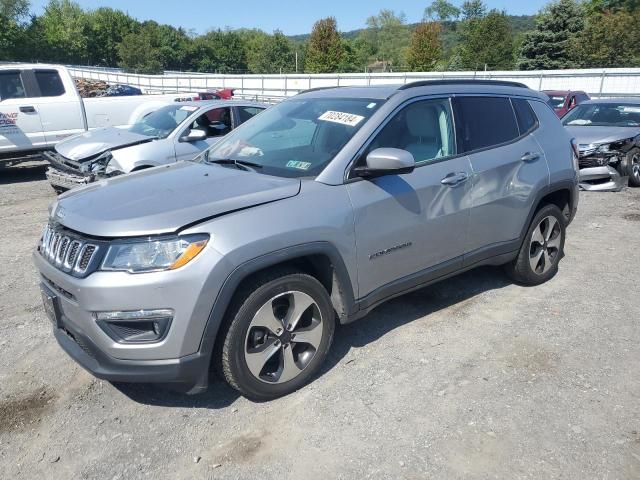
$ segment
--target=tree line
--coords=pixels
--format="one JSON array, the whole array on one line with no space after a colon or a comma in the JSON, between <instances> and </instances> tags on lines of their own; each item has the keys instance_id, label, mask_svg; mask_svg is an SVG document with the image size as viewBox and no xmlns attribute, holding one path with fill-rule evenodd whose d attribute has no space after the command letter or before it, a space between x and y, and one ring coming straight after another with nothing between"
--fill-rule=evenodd
<instances>
[{"instance_id":1,"label":"tree line","mask_svg":"<svg viewBox=\"0 0 640 480\"><path fill-rule=\"evenodd\" d=\"M635 28L640 18L640 0L555 0L546 5L535 18L535 22L520 22L503 11L488 8L482 0L466 1L459 7L446 0L435 0L426 6L423 19L418 24L409 24L404 14L386 9L367 19L365 28L352 35L342 34L334 17L317 20L309 36L288 37L279 31L269 33L256 29L213 29L201 35L184 29L151 21L138 21L120 10L109 8L86 10L72 0L50 0L41 15L31 15L29 0L0 0L0 61L33 61L123 68L138 73L159 73L165 70L230 73L320 73L378 71L414 71L544 69L622 67L640 66L640 29Z\"/></svg>"}]
</instances>

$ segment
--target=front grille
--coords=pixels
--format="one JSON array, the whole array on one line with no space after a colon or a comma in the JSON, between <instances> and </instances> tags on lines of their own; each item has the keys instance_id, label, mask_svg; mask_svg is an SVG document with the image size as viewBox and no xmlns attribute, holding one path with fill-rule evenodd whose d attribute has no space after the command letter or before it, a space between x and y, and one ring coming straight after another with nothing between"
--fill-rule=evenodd
<instances>
[{"instance_id":1,"label":"front grille","mask_svg":"<svg viewBox=\"0 0 640 480\"><path fill-rule=\"evenodd\" d=\"M39 248L40 254L52 265L58 269L76 276L82 277L88 275L96 265L99 260L98 255L101 251L99 242L84 238L61 227L48 224L45 228L42 237Z\"/></svg>"},{"instance_id":2,"label":"front grille","mask_svg":"<svg viewBox=\"0 0 640 480\"><path fill-rule=\"evenodd\" d=\"M579 159L579 168L590 168L602 166L609 164L609 160L603 157L597 158L599 157L583 157Z\"/></svg>"}]
</instances>

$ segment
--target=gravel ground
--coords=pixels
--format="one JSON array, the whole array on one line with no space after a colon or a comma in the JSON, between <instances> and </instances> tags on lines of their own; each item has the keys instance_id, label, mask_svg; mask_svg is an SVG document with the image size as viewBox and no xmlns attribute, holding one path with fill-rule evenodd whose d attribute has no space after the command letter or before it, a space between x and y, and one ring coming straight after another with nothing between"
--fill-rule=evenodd
<instances>
[{"instance_id":1,"label":"gravel ground","mask_svg":"<svg viewBox=\"0 0 640 480\"><path fill-rule=\"evenodd\" d=\"M0 471L4 479L63 478L112 479L158 478L283 479L371 478L640 479L640 309L638 290L640 283L640 189L613 194L583 193L579 215L569 230L566 252L558 277L537 289L512 285L498 269L480 269L390 302L356 324L340 328L327 366L313 384L281 400L258 404L246 400L221 383L214 383L206 394L190 397L144 386L115 386L93 378L67 357L56 344L41 307L37 277L29 257L54 196L39 166L0 172L0 271Z\"/></svg>"}]
</instances>

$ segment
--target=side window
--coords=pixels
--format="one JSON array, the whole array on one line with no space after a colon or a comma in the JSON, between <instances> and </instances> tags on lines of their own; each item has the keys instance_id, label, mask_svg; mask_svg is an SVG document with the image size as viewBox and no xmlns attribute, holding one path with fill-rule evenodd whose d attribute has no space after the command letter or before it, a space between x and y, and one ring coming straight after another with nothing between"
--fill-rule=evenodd
<instances>
[{"instance_id":1,"label":"side window","mask_svg":"<svg viewBox=\"0 0 640 480\"><path fill-rule=\"evenodd\" d=\"M0 100L14 99L19 98L24 98L27 96L21 79L20 72L16 71L9 71L7 72L0 72Z\"/></svg>"},{"instance_id":2,"label":"side window","mask_svg":"<svg viewBox=\"0 0 640 480\"><path fill-rule=\"evenodd\" d=\"M206 132L208 138L224 136L231 130L231 115L230 108L221 108L213 109L199 116L190 128L202 130Z\"/></svg>"},{"instance_id":3,"label":"side window","mask_svg":"<svg viewBox=\"0 0 640 480\"><path fill-rule=\"evenodd\" d=\"M256 107L237 107L238 117L238 125L242 124L251 118L264 110L264 109Z\"/></svg>"},{"instance_id":4,"label":"side window","mask_svg":"<svg viewBox=\"0 0 640 480\"><path fill-rule=\"evenodd\" d=\"M365 161L368 153L378 148L396 148L408 151L413 155L416 163L427 162L454 155L456 151L451 110L449 99L439 99L437 100L417 101L404 108L391 119L375 137L358 163L362 165Z\"/></svg>"},{"instance_id":5,"label":"side window","mask_svg":"<svg viewBox=\"0 0 640 480\"><path fill-rule=\"evenodd\" d=\"M57 71L53 70L36 70L34 73L42 97L54 97L64 95L65 91L62 81Z\"/></svg>"},{"instance_id":6,"label":"side window","mask_svg":"<svg viewBox=\"0 0 640 480\"><path fill-rule=\"evenodd\" d=\"M532 108L527 100L512 98L513 107L515 111L520 133L522 135L530 132L536 128L538 121Z\"/></svg>"},{"instance_id":7,"label":"side window","mask_svg":"<svg viewBox=\"0 0 640 480\"><path fill-rule=\"evenodd\" d=\"M456 125L459 149L465 152L481 149L508 142L519 137L519 130L510 99L502 97L455 97L454 102L454 110L456 117Z\"/></svg>"},{"instance_id":8,"label":"side window","mask_svg":"<svg viewBox=\"0 0 640 480\"><path fill-rule=\"evenodd\" d=\"M569 108L573 108L577 105L576 96L572 96L570 100L569 107Z\"/></svg>"}]
</instances>

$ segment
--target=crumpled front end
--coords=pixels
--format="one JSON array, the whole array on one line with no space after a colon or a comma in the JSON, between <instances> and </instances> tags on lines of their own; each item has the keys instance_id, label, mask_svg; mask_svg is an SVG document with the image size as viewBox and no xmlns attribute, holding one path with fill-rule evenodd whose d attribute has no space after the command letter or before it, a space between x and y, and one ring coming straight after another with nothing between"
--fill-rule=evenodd
<instances>
[{"instance_id":1,"label":"crumpled front end","mask_svg":"<svg viewBox=\"0 0 640 480\"><path fill-rule=\"evenodd\" d=\"M56 191L65 191L94 182L101 179L111 177L106 172L107 165L111 159L111 153L107 152L82 161L77 161L69 159L57 152L46 152L45 155L50 164L46 172L46 177Z\"/></svg>"},{"instance_id":2,"label":"crumpled front end","mask_svg":"<svg viewBox=\"0 0 640 480\"><path fill-rule=\"evenodd\" d=\"M579 184L581 189L588 191L617 192L623 189L627 184L629 178L620 174L620 166L625 157L624 153L615 151L599 152L595 149L585 149L581 144L579 163L580 172Z\"/></svg>"}]
</instances>

